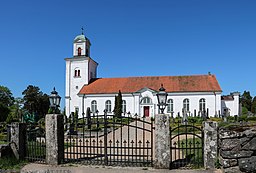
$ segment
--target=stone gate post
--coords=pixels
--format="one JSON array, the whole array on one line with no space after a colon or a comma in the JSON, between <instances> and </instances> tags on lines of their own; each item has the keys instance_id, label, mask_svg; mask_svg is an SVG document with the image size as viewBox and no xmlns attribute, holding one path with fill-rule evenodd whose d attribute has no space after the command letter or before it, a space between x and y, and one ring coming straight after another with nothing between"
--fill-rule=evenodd
<instances>
[{"instance_id":1,"label":"stone gate post","mask_svg":"<svg viewBox=\"0 0 256 173\"><path fill-rule=\"evenodd\" d=\"M155 142L155 160L154 167L160 169L169 169L170 157L170 131L169 133L170 125L170 119L169 115L161 114L157 114L159 115L155 115L155 138L154 136Z\"/></svg>"},{"instance_id":2,"label":"stone gate post","mask_svg":"<svg viewBox=\"0 0 256 173\"><path fill-rule=\"evenodd\" d=\"M216 122L211 121L207 121L203 123L204 137L204 165L205 169L215 169L215 164L217 160L218 156L218 123Z\"/></svg>"},{"instance_id":3,"label":"stone gate post","mask_svg":"<svg viewBox=\"0 0 256 173\"><path fill-rule=\"evenodd\" d=\"M24 159L26 151L26 125L25 123L13 122L10 127L10 145L12 150L14 154L17 159Z\"/></svg>"},{"instance_id":4,"label":"stone gate post","mask_svg":"<svg viewBox=\"0 0 256 173\"><path fill-rule=\"evenodd\" d=\"M45 119L46 139L46 163L48 164L55 165L59 164L63 161L64 157L64 132L63 115L59 114L47 114Z\"/></svg>"}]
</instances>

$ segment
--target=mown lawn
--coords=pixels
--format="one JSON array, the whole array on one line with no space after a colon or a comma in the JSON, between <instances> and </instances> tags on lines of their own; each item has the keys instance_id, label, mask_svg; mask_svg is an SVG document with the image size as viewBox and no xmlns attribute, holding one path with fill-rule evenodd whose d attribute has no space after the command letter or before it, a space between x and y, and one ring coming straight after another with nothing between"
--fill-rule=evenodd
<instances>
[{"instance_id":1,"label":"mown lawn","mask_svg":"<svg viewBox=\"0 0 256 173\"><path fill-rule=\"evenodd\" d=\"M18 171L29 162L25 161L27 160L18 160L14 157L2 157L4 158L0 158L0 169L3 170L13 170L11 171L15 170Z\"/></svg>"}]
</instances>

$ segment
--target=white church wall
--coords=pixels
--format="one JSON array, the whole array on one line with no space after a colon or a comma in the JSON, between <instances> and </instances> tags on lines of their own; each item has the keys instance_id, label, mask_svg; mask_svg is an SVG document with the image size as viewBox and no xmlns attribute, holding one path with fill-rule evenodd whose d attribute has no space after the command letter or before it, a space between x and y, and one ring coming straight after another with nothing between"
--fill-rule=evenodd
<instances>
[{"instance_id":1,"label":"white church wall","mask_svg":"<svg viewBox=\"0 0 256 173\"><path fill-rule=\"evenodd\" d=\"M233 114L232 113L233 117L235 115L239 115L239 101L240 93L236 92L237 93L233 93L234 99Z\"/></svg>"},{"instance_id":2,"label":"white church wall","mask_svg":"<svg viewBox=\"0 0 256 173\"><path fill-rule=\"evenodd\" d=\"M220 106L218 102L217 101L220 96L218 95L216 95L216 100L214 93L169 93L167 99L173 99L174 111L173 115L176 117L179 111L181 116L182 112L183 104L184 99L189 99L189 113L194 116L194 110L196 110L196 114L198 115L199 107L199 100L202 98L204 98L206 102L206 110L208 107L209 115L210 116L214 116L215 114L215 109L218 113L218 110L220 110ZM165 109L166 113L171 114L167 112L167 108L166 111Z\"/></svg>"},{"instance_id":3,"label":"white church wall","mask_svg":"<svg viewBox=\"0 0 256 173\"><path fill-rule=\"evenodd\" d=\"M178 113L182 114L183 102L184 99L189 99L189 107L190 115L194 117L194 110L196 110L196 114L198 115L199 107L199 100L203 97L206 101L206 110L208 107L209 115L210 116L214 116L215 114L215 109L217 110L216 111L220 110L220 106L218 102L216 101L220 99L220 94L216 94L216 96L212 93L169 93L167 100L168 99L173 99L174 107L174 117L176 117ZM122 96L123 100L126 100L126 112L130 112L133 117L136 113L140 116L143 116L144 112L143 106L149 106L150 108L150 116L153 117L157 114L158 114L158 107L157 105L158 103L156 95L154 96L152 92L147 91L137 95L127 94ZM115 99L115 94L110 95L108 94L102 94L100 95L95 95L87 96L84 103L85 109L85 111L87 107L91 107L91 102L94 100L98 101L97 102L97 108L99 112L99 114L103 114L103 110L105 109L106 101L109 100L111 101L111 110L113 111L114 107ZM141 101L144 97L148 97L152 99L152 104L146 105L141 105ZM167 112L167 108L166 107L165 111L166 115L171 113ZM107 114L113 114L113 112L110 112Z\"/></svg>"},{"instance_id":4,"label":"white church wall","mask_svg":"<svg viewBox=\"0 0 256 173\"><path fill-rule=\"evenodd\" d=\"M225 113L224 109L227 109L229 111L229 115L232 116L239 115L239 100L240 94L239 92L235 92L230 94L233 96L234 100L221 100L221 104L222 114L226 114Z\"/></svg>"},{"instance_id":5,"label":"white church wall","mask_svg":"<svg viewBox=\"0 0 256 173\"><path fill-rule=\"evenodd\" d=\"M84 84L88 84L88 59L86 58L68 58L70 59L66 59L66 115L70 116L71 112L75 112L76 108L79 110L79 114L81 111L81 106L80 108L81 102L81 101L78 95L78 94L80 90ZM80 76L75 76L75 70L80 70Z\"/></svg>"}]
</instances>

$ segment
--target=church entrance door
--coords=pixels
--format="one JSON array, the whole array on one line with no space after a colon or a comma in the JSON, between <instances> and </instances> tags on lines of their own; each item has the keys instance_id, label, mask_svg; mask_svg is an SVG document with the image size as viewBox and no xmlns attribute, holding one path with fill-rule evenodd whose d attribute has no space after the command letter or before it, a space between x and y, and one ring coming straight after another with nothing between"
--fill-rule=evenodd
<instances>
[{"instance_id":1,"label":"church entrance door","mask_svg":"<svg viewBox=\"0 0 256 173\"><path fill-rule=\"evenodd\" d=\"M144 117L149 117L149 106L144 106Z\"/></svg>"}]
</instances>

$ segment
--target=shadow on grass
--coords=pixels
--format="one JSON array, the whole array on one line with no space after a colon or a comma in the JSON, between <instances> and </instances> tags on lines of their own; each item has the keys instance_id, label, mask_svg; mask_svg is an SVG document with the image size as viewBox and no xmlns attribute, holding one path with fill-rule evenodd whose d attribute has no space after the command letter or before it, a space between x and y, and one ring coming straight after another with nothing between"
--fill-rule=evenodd
<instances>
[{"instance_id":1,"label":"shadow on grass","mask_svg":"<svg viewBox=\"0 0 256 173\"><path fill-rule=\"evenodd\" d=\"M0 170L19 170L29 162L25 160L18 160L14 157L3 157L1 158L0 159Z\"/></svg>"}]
</instances>

